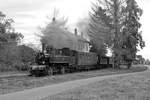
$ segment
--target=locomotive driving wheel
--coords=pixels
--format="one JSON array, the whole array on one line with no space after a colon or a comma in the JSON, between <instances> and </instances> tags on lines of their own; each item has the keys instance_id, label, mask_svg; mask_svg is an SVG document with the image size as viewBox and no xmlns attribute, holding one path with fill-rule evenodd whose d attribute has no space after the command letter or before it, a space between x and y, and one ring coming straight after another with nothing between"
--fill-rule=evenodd
<instances>
[{"instance_id":1,"label":"locomotive driving wheel","mask_svg":"<svg viewBox=\"0 0 150 100\"><path fill-rule=\"evenodd\" d=\"M53 71L52 67L49 67L48 71L48 75L53 75Z\"/></svg>"}]
</instances>

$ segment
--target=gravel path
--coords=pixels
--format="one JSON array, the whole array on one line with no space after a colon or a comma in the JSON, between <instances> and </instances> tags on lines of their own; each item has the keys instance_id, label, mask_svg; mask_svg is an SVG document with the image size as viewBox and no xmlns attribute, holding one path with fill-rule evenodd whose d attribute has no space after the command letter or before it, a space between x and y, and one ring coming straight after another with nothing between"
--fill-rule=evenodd
<instances>
[{"instance_id":1,"label":"gravel path","mask_svg":"<svg viewBox=\"0 0 150 100\"><path fill-rule=\"evenodd\" d=\"M83 85L85 85L96 82L106 79L111 79L109 78L124 76L129 75L133 75L137 73L126 73L128 74L115 75L103 76L91 78L78 80L66 82L53 85L41 87L32 89L19 92L17 92L9 94L2 95L0 96L0 100L39 100L45 97L59 93L60 93L67 90L82 86ZM138 73L142 73L144 72L140 72ZM150 73L150 70L146 70L149 71Z\"/></svg>"}]
</instances>

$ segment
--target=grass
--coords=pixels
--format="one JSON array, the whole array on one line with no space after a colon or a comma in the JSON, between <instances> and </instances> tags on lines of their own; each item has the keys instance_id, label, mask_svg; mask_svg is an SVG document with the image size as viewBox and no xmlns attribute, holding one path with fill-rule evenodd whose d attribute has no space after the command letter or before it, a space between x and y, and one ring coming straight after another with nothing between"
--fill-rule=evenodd
<instances>
[{"instance_id":1,"label":"grass","mask_svg":"<svg viewBox=\"0 0 150 100\"><path fill-rule=\"evenodd\" d=\"M130 70L126 69L115 70L110 68L108 69L99 70L84 72L76 73L61 75L50 76L42 77L30 77L28 76L14 77L0 78L0 94L4 94L18 91L21 91L25 89L29 89L43 86L48 85L64 82L69 81L80 79L88 78L92 77L108 75L116 74L129 73L143 71L147 69L146 67L136 66L137 67L132 67Z\"/></svg>"},{"instance_id":2,"label":"grass","mask_svg":"<svg viewBox=\"0 0 150 100\"><path fill-rule=\"evenodd\" d=\"M5 76L18 75L19 73L19 75L23 74L21 75L28 74L28 72L26 71L8 71L6 72L0 72L0 78L1 76Z\"/></svg>"},{"instance_id":3,"label":"grass","mask_svg":"<svg viewBox=\"0 0 150 100\"><path fill-rule=\"evenodd\" d=\"M71 90L61 93L51 96L41 99L44 100L150 100L150 71L148 70L142 73L137 73L134 75L123 76L117 77L110 79L106 79L102 81L97 82L92 84L90 84L86 86L84 86Z\"/></svg>"}]
</instances>

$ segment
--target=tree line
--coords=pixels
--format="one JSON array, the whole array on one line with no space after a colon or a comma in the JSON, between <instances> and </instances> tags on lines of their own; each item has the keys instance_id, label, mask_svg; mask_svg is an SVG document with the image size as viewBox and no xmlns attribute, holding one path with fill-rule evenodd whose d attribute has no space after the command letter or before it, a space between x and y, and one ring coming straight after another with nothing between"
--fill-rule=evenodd
<instances>
[{"instance_id":1,"label":"tree line","mask_svg":"<svg viewBox=\"0 0 150 100\"><path fill-rule=\"evenodd\" d=\"M140 20L140 18L143 12L141 8L138 5L136 1L137 0L97 0L97 2L93 4L92 11L93 12L90 12L89 30L89 37L90 35L92 46L93 44L92 50L99 53L99 55L103 55L106 54L106 48L112 49L111 50L113 55L112 55L114 59L114 67L117 68L118 68L121 63L122 65L122 62L126 62L128 66L128 68L130 68L133 61L135 60L137 51L138 51L139 46L142 50L143 47L145 47L145 43L142 38L142 32L140 31L141 23L139 22ZM99 52L99 51L103 51L99 49L104 49L103 52Z\"/></svg>"},{"instance_id":2,"label":"tree line","mask_svg":"<svg viewBox=\"0 0 150 100\"><path fill-rule=\"evenodd\" d=\"M12 25L12 23L14 23L13 19L9 18L7 18L7 17L4 13L0 12L0 71L4 71L19 70L27 70L27 66L28 62L30 62L34 60L34 50L31 48L27 46L23 45L19 45L19 44L23 38L23 35L21 33L17 32L15 32L15 30Z\"/></svg>"}]
</instances>

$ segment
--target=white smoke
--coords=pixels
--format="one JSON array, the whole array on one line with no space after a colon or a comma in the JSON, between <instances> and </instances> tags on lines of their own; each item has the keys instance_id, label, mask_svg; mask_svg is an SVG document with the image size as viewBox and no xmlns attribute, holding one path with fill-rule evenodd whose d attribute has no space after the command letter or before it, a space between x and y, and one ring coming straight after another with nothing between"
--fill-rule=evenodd
<instances>
[{"instance_id":1,"label":"white smoke","mask_svg":"<svg viewBox=\"0 0 150 100\"><path fill-rule=\"evenodd\" d=\"M63 47L69 48L73 50L75 50L76 49L77 41L76 37L71 33L67 30L66 23L67 23L67 19L63 18L59 18L61 19L53 19L52 22L48 23L45 28L44 27L41 31L42 35L41 38L41 42L53 47L58 49L65 48Z\"/></svg>"}]
</instances>

